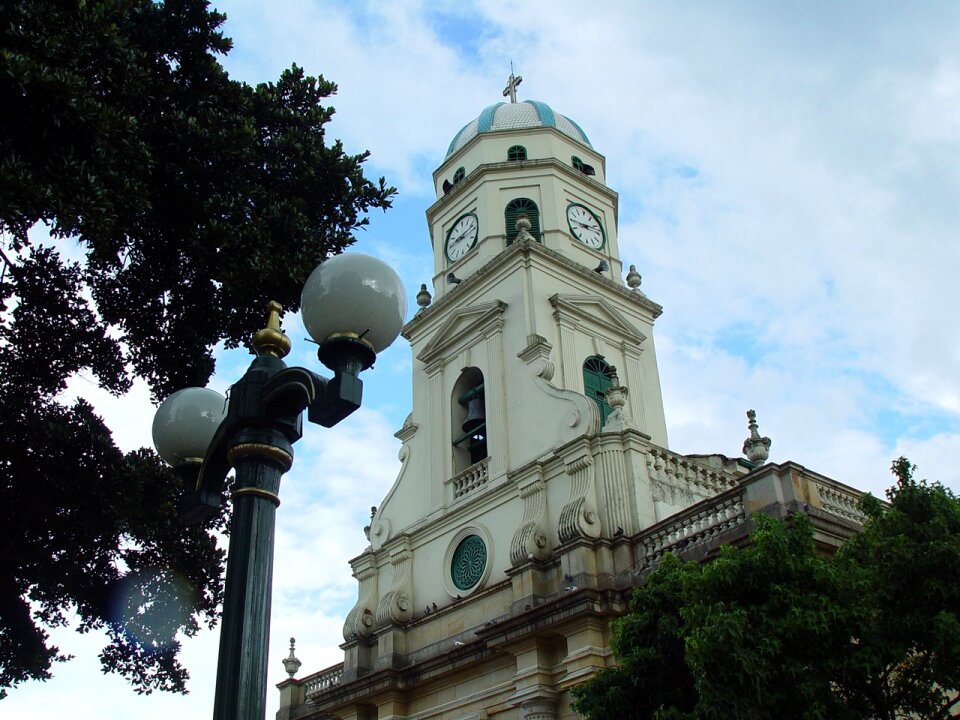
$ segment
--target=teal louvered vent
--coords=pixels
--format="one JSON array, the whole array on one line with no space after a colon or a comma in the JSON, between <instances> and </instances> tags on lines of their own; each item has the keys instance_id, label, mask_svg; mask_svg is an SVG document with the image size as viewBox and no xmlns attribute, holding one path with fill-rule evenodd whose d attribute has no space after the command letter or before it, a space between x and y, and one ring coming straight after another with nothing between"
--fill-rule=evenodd
<instances>
[{"instance_id":1,"label":"teal louvered vent","mask_svg":"<svg viewBox=\"0 0 960 720\"><path fill-rule=\"evenodd\" d=\"M514 145L507 149L507 157L508 161L522 161L527 159L527 151L525 147L521 145Z\"/></svg>"}]
</instances>

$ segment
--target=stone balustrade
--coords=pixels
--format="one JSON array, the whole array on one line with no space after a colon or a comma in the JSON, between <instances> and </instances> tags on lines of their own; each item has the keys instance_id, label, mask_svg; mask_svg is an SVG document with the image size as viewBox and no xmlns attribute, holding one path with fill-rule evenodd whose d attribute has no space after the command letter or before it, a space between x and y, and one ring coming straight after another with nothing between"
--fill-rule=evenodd
<instances>
[{"instance_id":1,"label":"stone balustrade","mask_svg":"<svg viewBox=\"0 0 960 720\"><path fill-rule=\"evenodd\" d=\"M301 679L301 683L304 688L307 697L324 692L329 689L340 684L342 680L344 668L344 663L341 663Z\"/></svg>"},{"instance_id":2,"label":"stone balustrade","mask_svg":"<svg viewBox=\"0 0 960 720\"><path fill-rule=\"evenodd\" d=\"M845 485L824 478L816 481L816 488L821 501L821 509L825 512L861 525L865 522L866 517L859 507L859 502L863 493Z\"/></svg>"},{"instance_id":3,"label":"stone balustrade","mask_svg":"<svg viewBox=\"0 0 960 720\"><path fill-rule=\"evenodd\" d=\"M657 562L666 553L672 550L681 550L708 541L737 526L743 524L746 520L742 488L738 488L728 491L724 494L699 503L675 515L665 524L653 527L643 539L644 559L647 564Z\"/></svg>"},{"instance_id":4,"label":"stone balustrade","mask_svg":"<svg viewBox=\"0 0 960 720\"><path fill-rule=\"evenodd\" d=\"M647 460L648 474L652 481L672 486L686 486L694 495L705 496L715 495L736 486L736 480L729 474L700 462L696 459L675 453L663 448L651 445L647 449Z\"/></svg>"},{"instance_id":5,"label":"stone balustrade","mask_svg":"<svg viewBox=\"0 0 960 720\"><path fill-rule=\"evenodd\" d=\"M488 457L472 465L462 472L450 479L448 483L452 486L453 500L459 500L487 483L489 478L488 470L489 458Z\"/></svg>"}]
</instances>

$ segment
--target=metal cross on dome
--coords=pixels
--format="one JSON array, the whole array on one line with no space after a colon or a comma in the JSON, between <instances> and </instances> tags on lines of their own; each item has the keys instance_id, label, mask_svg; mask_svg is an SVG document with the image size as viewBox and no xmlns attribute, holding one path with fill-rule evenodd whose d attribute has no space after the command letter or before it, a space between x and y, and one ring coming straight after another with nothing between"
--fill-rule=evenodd
<instances>
[{"instance_id":1,"label":"metal cross on dome","mask_svg":"<svg viewBox=\"0 0 960 720\"><path fill-rule=\"evenodd\" d=\"M511 103L517 103L517 94L516 92L517 88L522 81L522 76L515 76L513 70L513 66L511 61L511 73L506 87L503 91L503 97L509 97Z\"/></svg>"}]
</instances>

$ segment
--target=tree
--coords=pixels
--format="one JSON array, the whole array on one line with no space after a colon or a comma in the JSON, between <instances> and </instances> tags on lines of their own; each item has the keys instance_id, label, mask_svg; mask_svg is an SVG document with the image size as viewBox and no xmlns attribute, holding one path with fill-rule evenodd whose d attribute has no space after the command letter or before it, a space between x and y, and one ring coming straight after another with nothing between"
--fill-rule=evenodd
<instances>
[{"instance_id":1,"label":"tree","mask_svg":"<svg viewBox=\"0 0 960 720\"><path fill-rule=\"evenodd\" d=\"M629 613L614 624L612 648L617 664L574 690L574 708L586 718L754 719L775 718L956 718L960 702L950 688L960 688L960 591L955 580L960 574L960 502L943 486L914 480L911 463L902 458L892 465L898 482L888 493L889 505L866 495L862 504L868 518L862 533L847 543L834 558L821 555L815 549L811 526L805 516L794 517L792 524L758 515L750 544L740 549L725 546L716 560L703 566L668 555L645 585L635 592Z\"/></svg>"},{"instance_id":2,"label":"tree","mask_svg":"<svg viewBox=\"0 0 960 720\"><path fill-rule=\"evenodd\" d=\"M855 596L862 601L855 653L845 668L849 678L841 678L838 688L846 704L865 716L881 718L960 718L960 617L960 500L941 484L914 479L915 466L902 456L892 464L897 483L887 492L889 507L869 495L864 498L863 508L869 518L861 534L851 539L842 550L840 558Z\"/></svg>"},{"instance_id":3,"label":"tree","mask_svg":"<svg viewBox=\"0 0 960 720\"><path fill-rule=\"evenodd\" d=\"M0 663L0 697L24 679L46 679L62 654L50 644L46 628L62 625L75 610L81 631L105 628L111 641L100 656L104 669L125 675L139 692L184 691L188 673L177 661L177 632L188 636L216 620L223 559L212 533L225 526L222 516L191 530L177 522L175 508L181 485L150 450L121 454L107 428L88 403L61 400L68 377L82 374L116 395L128 389L134 375L147 379L156 400L184 386L205 384L213 370L212 347L219 342L236 348L262 325L265 300L274 299L296 311L303 281L318 262L350 245L369 208L389 208L394 189L366 179L361 166L368 154L348 155L338 140L328 145L324 130L334 111L324 104L337 87L294 66L274 82L252 87L229 78L217 59L231 48L219 29L225 19L202 0L81 0L60 3L0 2L0 241L3 253L0 286ZM39 243L31 232L38 223L46 226L52 241ZM73 246L80 248L81 262L64 259Z\"/></svg>"}]
</instances>

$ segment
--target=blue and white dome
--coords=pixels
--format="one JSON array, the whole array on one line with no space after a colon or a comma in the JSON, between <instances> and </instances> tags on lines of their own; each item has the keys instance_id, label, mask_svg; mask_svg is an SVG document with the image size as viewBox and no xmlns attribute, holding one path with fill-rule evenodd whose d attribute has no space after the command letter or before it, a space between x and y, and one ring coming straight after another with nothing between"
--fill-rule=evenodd
<instances>
[{"instance_id":1,"label":"blue and white dome","mask_svg":"<svg viewBox=\"0 0 960 720\"><path fill-rule=\"evenodd\" d=\"M478 117L466 125L455 135L448 148L447 157L451 156L479 134L539 127L553 127L576 141L593 148L583 130L571 119L555 111L546 103L533 100L526 100L518 103L500 102L485 108Z\"/></svg>"}]
</instances>

